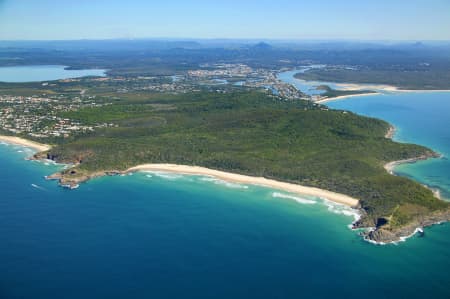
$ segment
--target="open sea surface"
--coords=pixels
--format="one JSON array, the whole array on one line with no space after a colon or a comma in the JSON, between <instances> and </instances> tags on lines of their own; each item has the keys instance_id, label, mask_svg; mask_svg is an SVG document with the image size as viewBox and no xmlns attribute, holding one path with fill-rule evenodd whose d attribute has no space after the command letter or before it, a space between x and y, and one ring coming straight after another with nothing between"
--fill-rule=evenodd
<instances>
[{"instance_id":1,"label":"open sea surface","mask_svg":"<svg viewBox=\"0 0 450 299\"><path fill-rule=\"evenodd\" d=\"M59 188L55 182L43 180L43 176L57 171L61 166L23 159L32 153L20 146L0 144L0 298L69 298L337 298L450 298L450 224L442 224L426 229L424 238L416 236L396 245L376 246L366 242L347 226L355 219L350 209L312 197L304 197L262 187L232 184L206 177L177 175L164 173L138 173L128 176L106 177L91 181L72 191ZM333 108L345 109L388 120L398 128L396 140L426 145L448 156L450 152L449 93L409 94L361 97L328 103ZM448 160L438 159L400 167L395 171L442 190L446 195L450 190Z\"/></svg>"}]
</instances>

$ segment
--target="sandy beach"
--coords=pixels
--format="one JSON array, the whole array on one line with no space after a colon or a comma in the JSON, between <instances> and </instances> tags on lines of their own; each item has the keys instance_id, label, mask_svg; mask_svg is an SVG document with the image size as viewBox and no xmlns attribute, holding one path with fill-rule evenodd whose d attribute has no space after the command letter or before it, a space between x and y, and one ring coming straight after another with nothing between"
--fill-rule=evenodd
<instances>
[{"instance_id":1,"label":"sandy beach","mask_svg":"<svg viewBox=\"0 0 450 299\"><path fill-rule=\"evenodd\" d=\"M395 171L396 166L398 166L402 164L410 163L414 163L421 160L425 160L428 158L422 157L417 157L419 158L414 158L396 161L391 162L384 165L384 167L388 173L392 175L396 175L394 171ZM421 185L431 190L436 198L441 199L442 199L442 197L439 189L436 189L424 184Z\"/></svg>"},{"instance_id":2,"label":"sandy beach","mask_svg":"<svg viewBox=\"0 0 450 299\"><path fill-rule=\"evenodd\" d=\"M402 89L396 86L389 85L375 84L367 84L345 83L336 83L336 86L338 86L340 91L341 90L351 91L358 90L373 90L379 92L390 92L413 93L442 92L450 92L450 90L443 90L421 89L423 90L417 89Z\"/></svg>"},{"instance_id":3,"label":"sandy beach","mask_svg":"<svg viewBox=\"0 0 450 299\"><path fill-rule=\"evenodd\" d=\"M49 145L44 144L13 136L1 136L0 134L0 141L2 142L29 147L39 152L47 151L51 149L51 146Z\"/></svg>"},{"instance_id":4,"label":"sandy beach","mask_svg":"<svg viewBox=\"0 0 450 299\"><path fill-rule=\"evenodd\" d=\"M408 159L401 160L390 162L384 165L384 167L389 174L395 175L394 171L395 167L399 165L404 164L410 163L410 164L418 162L416 161L426 160L431 157L424 156L420 156L420 157Z\"/></svg>"},{"instance_id":5,"label":"sandy beach","mask_svg":"<svg viewBox=\"0 0 450 299\"><path fill-rule=\"evenodd\" d=\"M385 133L385 138L392 139L393 139L393 138L395 135L396 130L394 126L390 125L390 126L386 134Z\"/></svg>"},{"instance_id":6,"label":"sandy beach","mask_svg":"<svg viewBox=\"0 0 450 299\"><path fill-rule=\"evenodd\" d=\"M231 182L238 183L257 185L268 187L302 195L315 196L352 207L358 207L359 203L359 200L346 195L333 192L312 187L307 187L295 184L287 183L260 177L255 177L219 171L197 166L190 166L170 164L144 164L128 169L127 172L148 171L158 171L194 175L202 175L215 177L219 179Z\"/></svg>"},{"instance_id":7,"label":"sandy beach","mask_svg":"<svg viewBox=\"0 0 450 299\"><path fill-rule=\"evenodd\" d=\"M343 99L355 97L368 96L378 95L381 93L376 92L374 93L365 93L349 95L334 97L330 98L326 98L315 102L315 103L319 103L321 104L337 100L341 100Z\"/></svg>"},{"instance_id":8,"label":"sandy beach","mask_svg":"<svg viewBox=\"0 0 450 299\"><path fill-rule=\"evenodd\" d=\"M339 86L339 90L353 91L354 90L365 90L384 91L397 91L398 89L397 87L389 85L377 84L367 84L347 83L335 83L338 88Z\"/></svg>"},{"instance_id":9,"label":"sandy beach","mask_svg":"<svg viewBox=\"0 0 450 299\"><path fill-rule=\"evenodd\" d=\"M323 104L328 102L350 98L356 97L380 95L384 93L422 93L445 92L450 92L450 90L413 90L401 89L395 86L385 85L356 84L336 83L340 90L350 91L367 90L373 90L376 92L370 93L364 93L351 95L347 95L329 98L325 98L314 102L316 103Z\"/></svg>"}]
</instances>

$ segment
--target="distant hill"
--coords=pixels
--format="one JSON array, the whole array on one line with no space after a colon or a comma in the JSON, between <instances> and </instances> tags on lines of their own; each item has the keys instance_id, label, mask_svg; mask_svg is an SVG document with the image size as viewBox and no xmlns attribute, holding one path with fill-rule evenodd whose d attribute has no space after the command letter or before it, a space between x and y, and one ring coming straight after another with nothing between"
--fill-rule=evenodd
<instances>
[{"instance_id":1,"label":"distant hill","mask_svg":"<svg viewBox=\"0 0 450 299\"><path fill-rule=\"evenodd\" d=\"M0 48L11 48L34 49L61 50L59 51L74 50L86 50L109 51L130 51L155 50L186 49L197 49L202 47L200 43L196 41L170 40L135 39L112 39L110 40L79 40L57 41L0 41Z\"/></svg>"},{"instance_id":2,"label":"distant hill","mask_svg":"<svg viewBox=\"0 0 450 299\"><path fill-rule=\"evenodd\" d=\"M256 50L271 50L273 47L269 44L265 42L260 42L255 45L251 47L251 49Z\"/></svg>"}]
</instances>

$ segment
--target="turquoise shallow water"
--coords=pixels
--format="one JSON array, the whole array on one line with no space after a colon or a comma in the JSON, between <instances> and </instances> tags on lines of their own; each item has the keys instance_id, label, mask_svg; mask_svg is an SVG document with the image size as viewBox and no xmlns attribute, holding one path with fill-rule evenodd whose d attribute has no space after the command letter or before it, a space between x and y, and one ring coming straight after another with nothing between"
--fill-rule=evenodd
<instances>
[{"instance_id":1,"label":"turquoise shallow water","mask_svg":"<svg viewBox=\"0 0 450 299\"><path fill-rule=\"evenodd\" d=\"M427 229L425 238L414 237L399 245L375 246L364 241L346 226L354 219L343 214L339 207L329 206L314 198L302 198L297 201L273 196L277 191L260 187L228 184L202 177L142 173L121 177L108 177L91 181L73 192L57 187L55 182L43 181L43 176L56 171L58 166L23 160L28 154L19 147L0 144L0 187L2 191L0 199L0 298L302 298L356 297L383 298L449 298L450 226L445 224Z\"/></svg>"},{"instance_id":2,"label":"turquoise shallow water","mask_svg":"<svg viewBox=\"0 0 450 299\"><path fill-rule=\"evenodd\" d=\"M407 176L427 185L440 190L443 197L450 199L450 163L448 159L450 155L450 92L423 92L417 93L385 94L377 96L369 96L350 98L340 101L329 102L327 105L332 108L349 110L360 114L383 119L394 125L397 129L394 137L395 141L414 143L427 146L443 155L442 159L433 159L412 164L405 164L396 168L395 173Z\"/></svg>"},{"instance_id":3,"label":"turquoise shallow water","mask_svg":"<svg viewBox=\"0 0 450 299\"><path fill-rule=\"evenodd\" d=\"M321 85L326 85L334 89L341 89L337 83L330 82L312 81L308 81L294 78L294 76L299 73L303 73L308 70L316 68L320 68L324 66L320 65L313 65L315 66L310 66L297 69L290 71L282 72L277 75L278 79L294 86L299 90L308 95L319 95L324 93L324 90L318 90L317 87Z\"/></svg>"},{"instance_id":4,"label":"turquoise shallow water","mask_svg":"<svg viewBox=\"0 0 450 299\"><path fill-rule=\"evenodd\" d=\"M369 298L449 298L450 268L450 225L445 224L426 229L425 238L414 237L399 245L375 246L364 241L347 227L353 219L350 210L312 198L288 198L285 193L260 187L228 184L202 177L141 173L123 177L110 177L93 180L74 192L57 187L55 182L45 181L42 177L58 170L59 166L23 160L32 153L20 147L0 144L0 298L241 298L319 298L363 296ZM397 127L396 140L404 142L413 142L429 146L446 157L450 157L450 93L430 93L426 94L407 94L361 97L328 103L331 107L350 110L362 114L386 119ZM450 165L447 159L436 159L396 168L396 172L440 189L443 195L450 195Z\"/></svg>"},{"instance_id":5,"label":"turquoise shallow water","mask_svg":"<svg viewBox=\"0 0 450 299\"><path fill-rule=\"evenodd\" d=\"M57 80L61 79L76 78L87 76L105 76L105 70L98 69L84 70L65 70L66 66L54 65L38 65L34 66L22 66L4 67L0 67L0 82L7 82L11 83L20 82L35 82Z\"/></svg>"}]
</instances>

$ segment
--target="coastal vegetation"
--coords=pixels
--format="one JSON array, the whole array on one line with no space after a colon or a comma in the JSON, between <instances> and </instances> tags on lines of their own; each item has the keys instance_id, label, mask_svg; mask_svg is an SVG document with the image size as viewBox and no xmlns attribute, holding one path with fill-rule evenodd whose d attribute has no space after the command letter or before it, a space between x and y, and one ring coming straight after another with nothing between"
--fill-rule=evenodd
<instances>
[{"instance_id":1,"label":"coastal vegetation","mask_svg":"<svg viewBox=\"0 0 450 299\"><path fill-rule=\"evenodd\" d=\"M323 68L314 68L296 76L308 80L350 83L372 83L387 84L409 89L448 89L450 60L444 55L437 55L432 46L419 50L413 45L368 50L357 45L334 45L331 51L327 45L306 46L272 46L267 44L223 46L188 42L164 43L145 41L76 41L58 44L58 52L50 45L35 43L11 48L7 43L0 43L0 66L47 64L68 65L70 69L108 69L107 76L24 83L0 83L0 132L54 145L51 150L36 157L76 164L58 177L70 186L97 176L120 173L136 165L150 163L164 163L203 166L208 168L319 188L345 194L359 199L363 215L356 227L377 227L376 232L394 232L394 237L368 236L373 239L397 239L431 219L435 222L449 219L449 204L434 197L430 190L406 178L390 175L383 167L386 163L399 160L434 157L434 152L422 146L396 143L385 137L390 125L380 120L359 116L346 111L336 111L304 99L312 99L277 77L277 73L307 65L322 64ZM336 90L322 85L325 97L330 98L371 92L367 90Z\"/></svg>"},{"instance_id":2,"label":"coastal vegetation","mask_svg":"<svg viewBox=\"0 0 450 299\"><path fill-rule=\"evenodd\" d=\"M367 68L358 70L338 67L329 67L321 69L311 69L306 72L296 74L295 77L299 79L317 81L321 81L341 83L372 84L379 84L395 86L401 89L410 90L446 90L450 89L450 73L446 70L435 70L431 71L427 70L396 70L384 69L380 70Z\"/></svg>"},{"instance_id":3,"label":"coastal vegetation","mask_svg":"<svg viewBox=\"0 0 450 299\"><path fill-rule=\"evenodd\" d=\"M382 120L364 117L345 111L330 110L323 106L307 101L286 101L262 91L224 93L202 92L178 95L160 94L141 95L135 98L131 95L118 99L113 104L99 108L85 108L71 112L64 112L64 117L88 123L94 119L113 123L117 126L104 128L61 142L44 155L59 162L76 163L75 167L64 171L62 178L63 183L76 183L100 175L119 172L143 163L164 163L192 165L241 174L268 178L343 193L359 199L364 215L357 225L361 227L377 226L381 230L394 231L430 214L448 211L448 204L434 197L430 190L409 179L388 174L382 166L388 162L419 157L425 158L435 155L431 150L417 145L397 143L385 137L390 125Z\"/></svg>"}]
</instances>

